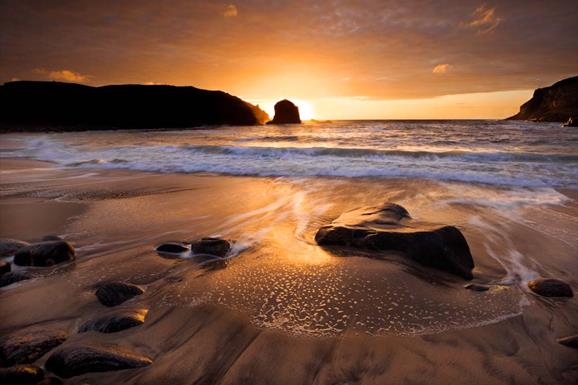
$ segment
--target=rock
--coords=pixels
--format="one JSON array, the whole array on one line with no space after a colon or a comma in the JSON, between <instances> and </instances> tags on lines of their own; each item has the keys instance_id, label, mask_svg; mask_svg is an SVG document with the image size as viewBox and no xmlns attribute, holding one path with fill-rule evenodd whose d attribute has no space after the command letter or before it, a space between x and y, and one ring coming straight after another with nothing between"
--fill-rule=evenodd
<instances>
[{"instance_id":1,"label":"rock","mask_svg":"<svg viewBox=\"0 0 578 385\"><path fill-rule=\"evenodd\" d=\"M559 343L563 345L571 348L578 349L578 335L574 335L572 336L564 337L557 340Z\"/></svg>"},{"instance_id":2,"label":"rock","mask_svg":"<svg viewBox=\"0 0 578 385\"><path fill-rule=\"evenodd\" d=\"M47 241L33 244L20 249L14 256L14 264L22 266L36 266L45 267L54 265L59 263L71 261L75 259L75 252L73 247L68 242L62 241Z\"/></svg>"},{"instance_id":3,"label":"rock","mask_svg":"<svg viewBox=\"0 0 578 385\"><path fill-rule=\"evenodd\" d=\"M0 287L2 287L7 286L20 281L31 279L33 277L26 273L20 272L9 272L0 276Z\"/></svg>"},{"instance_id":4,"label":"rock","mask_svg":"<svg viewBox=\"0 0 578 385\"><path fill-rule=\"evenodd\" d=\"M329 225L321 227L315 235L316 242L322 246L342 246L366 250L382 252L394 252L420 264L448 272L466 279L472 279L474 264L466 239L456 227L413 221L406 210L399 205L388 203L381 207L362 208L350 211L343 214Z\"/></svg>"},{"instance_id":5,"label":"rock","mask_svg":"<svg viewBox=\"0 0 578 385\"><path fill-rule=\"evenodd\" d=\"M545 278L540 278L528 282L528 286L533 292L542 296L549 297L573 297L573 292L571 287L566 283L562 281L557 279Z\"/></svg>"},{"instance_id":6,"label":"rock","mask_svg":"<svg viewBox=\"0 0 578 385\"><path fill-rule=\"evenodd\" d=\"M6 368L0 368L0 384L5 385L34 385L39 383L43 379L44 375L44 371L40 368L36 366L30 365L19 365Z\"/></svg>"},{"instance_id":7,"label":"rock","mask_svg":"<svg viewBox=\"0 0 578 385\"><path fill-rule=\"evenodd\" d=\"M11 271L11 265L9 262L5 261L0 261L0 276Z\"/></svg>"},{"instance_id":8,"label":"rock","mask_svg":"<svg viewBox=\"0 0 578 385\"><path fill-rule=\"evenodd\" d=\"M148 312L148 309L137 309L135 310L127 310L103 316L94 320L91 320L85 323L79 328L79 332L96 331L104 333L113 333L137 326L142 325Z\"/></svg>"},{"instance_id":9,"label":"rock","mask_svg":"<svg viewBox=\"0 0 578 385\"><path fill-rule=\"evenodd\" d=\"M150 365L152 361L149 357L135 353L125 348L114 345L81 345L79 346L67 346L53 353L48 359L45 364L45 368L59 376L65 378L76 376L87 373L98 372L102 372L142 367Z\"/></svg>"},{"instance_id":10,"label":"rock","mask_svg":"<svg viewBox=\"0 0 578 385\"><path fill-rule=\"evenodd\" d=\"M266 124L300 124L301 122L298 107L290 101L285 99L280 101L275 104L274 108L275 112L274 119Z\"/></svg>"},{"instance_id":11,"label":"rock","mask_svg":"<svg viewBox=\"0 0 578 385\"><path fill-rule=\"evenodd\" d=\"M51 377L46 377L41 381L38 383L36 384L39 385L61 385L64 383L59 378L50 376Z\"/></svg>"},{"instance_id":12,"label":"rock","mask_svg":"<svg viewBox=\"0 0 578 385\"><path fill-rule=\"evenodd\" d=\"M42 237L41 241L61 241L64 240L60 237L56 235L46 235Z\"/></svg>"},{"instance_id":13,"label":"rock","mask_svg":"<svg viewBox=\"0 0 578 385\"><path fill-rule=\"evenodd\" d=\"M0 257L8 257L13 256L16 252L22 248L30 245L29 243L22 241L11 239L0 239Z\"/></svg>"},{"instance_id":14,"label":"rock","mask_svg":"<svg viewBox=\"0 0 578 385\"><path fill-rule=\"evenodd\" d=\"M186 128L204 125L260 125L269 120L268 115L258 107L222 91L205 90L187 86L181 87L165 85L111 85L96 87L72 83L33 81L13 81L0 85L0 105L2 109L0 116L0 132L24 130L31 131L57 130L62 131L81 131L99 129Z\"/></svg>"},{"instance_id":15,"label":"rock","mask_svg":"<svg viewBox=\"0 0 578 385\"><path fill-rule=\"evenodd\" d=\"M190 251L190 250L189 246L181 242L167 242L156 247L155 251L162 253L169 253L173 254L184 253Z\"/></svg>"},{"instance_id":16,"label":"rock","mask_svg":"<svg viewBox=\"0 0 578 385\"><path fill-rule=\"evenodd\" d=\"M578 116L578 76L574 76L560 81L548 87L536 89L531 99L522 105L518 114L507 119L515 120L526 120L556 122L567 122L569 118Z\"/></svg>"},{"instance_id":17,"label":"rock","mask_svg":"<svg viewBox=\"0 0 578 385\"><path fill-rule=\"evenodd\" d=\"M563 125L566 127L578 127L578 118L574 117L570 117L566 123Z\"/></svg>"},{"instance_id":18,"label":"rock","mask_svg":"<svg viewBox=\"0 0 578 385\"><path fill-rule=\"evenodd\" d=\"M191 251L195 254L206 254L221 257L225 257L231 248L230 242L219 238L202 238L202 239L191 242Z\"/></svg>"},{"instance_id":19,"label":"rock","mask_svg":"<svg viewBox=\"0 0 578 385\"><path fill-rule=\"evenodd\" d=\"M143 289L138 286L120 282L111 282L113 283L108 283L101 286L96 290L95 294L99 301L104 305L110 307L116 306L136 296L140 295L144 292Z\"/></svg>"},{"instance_id":20,"label":"rock","mask_svg":"<svg viewBox=\"0 0 578 385\"><path fill-rule=\"evenodd\" d=\"M28 364L33 362L55 347L63 343L67 337L67 333L61 330L25 329L8 335L0 339L0 363L3 365Z\"/></svg>"},{"instance_id":21,"label":"rock","mask_svg":"<svg viewBox=\"0 0 578 385\"><path fill-rule=\"evenodd\" d=\"M468 284L463 287L466 288L466 289L479 292L483 292L489 290L491 286L479 284L475 284L471 283L473 284Z\"/></svg>"}]
</instances>

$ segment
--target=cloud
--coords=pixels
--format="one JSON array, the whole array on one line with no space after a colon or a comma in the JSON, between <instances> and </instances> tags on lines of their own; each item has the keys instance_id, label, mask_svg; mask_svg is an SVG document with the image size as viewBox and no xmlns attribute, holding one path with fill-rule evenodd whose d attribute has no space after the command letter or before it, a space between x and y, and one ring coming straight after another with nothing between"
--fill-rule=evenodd
<instances>
[{"instance_id":1,"label":"cloud","mask_svg":"<svg viewBox=\"0 0 578 385\"><path fill-rule=\"evenodd\" d=\"M88 80L89 76L85 75L69 70L55 70L51 71L43 69L35 69L34 72L41 75L46 76L48 79L57 81L78 82L84 82Z\"/></svg>"},{"instance_id":2,"label":"cloud","mask_svg":"<svg viewBox=\"0 0 578 385\"><path fill-rule=\"evenodd\" d=\"M235 17L238 15L238 11L237 7L233 4L230 4L226 6L224 11L223 16L227 18L234 17Z\"/></svg>"},{"instance_id":3,"label":"cloud","mask_svg":"<svg viewBox=\"0 0 578 385\"><path fill-rule=\"evenodd\" d=\"M494 7L491 8L485 5L482 5L473 12L472 17L470 21L466 23L467 28L468 27L477 29L478 33L483 34L491 32L499 25L502 19L496 15L496 11Z\"/></svg>"},{"instance_id":4,"label":"cloud","mask_svg":"<svg viewBox=\"0 0 578 385\"><path fill-rule=\"evenodd\" d=\"M450 70L451 66L450 64L445 63L443 64L439 64L435 66L432 70L432 73L435 74L444 74L448 72Z\"/></svg>"}]
</instances>

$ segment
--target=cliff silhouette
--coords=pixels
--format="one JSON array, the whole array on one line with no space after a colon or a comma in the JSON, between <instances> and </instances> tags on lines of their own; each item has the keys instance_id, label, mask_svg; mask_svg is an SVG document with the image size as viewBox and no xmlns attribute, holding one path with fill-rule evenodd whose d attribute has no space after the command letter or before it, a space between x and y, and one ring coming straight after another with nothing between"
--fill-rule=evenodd
<instances>
[{"instance_id":1,"label":"cliff silhouette","mask_svg":"<svg viewBox=\"0 0 578 385\"><path fill-rule=\"evenodd\" d=\"M262 124L269 120L268 115L258 107L244 101L239 98L221 91L212 91L191 87L183 87L164 85L113 85L94 87L72 83L33 81L14 81L0 86L0 131L37 131L54 130L69 131L94 129L179 128L195 127L207 125L255 125Z\"/></svg>"},{"instance_id":2,"label":"cliff silhouette","mask_svg":"<svg viewBox=\"0 0 578 385\"><path fill-rule=\"evenodd\" d=\"M578 117L578 76L574 76L560 81L548 87L536 89L532 98L521 106L519 113L507 119L510 120L526 120L550 122L567 122L570 118L574 118Z\"/></svg>"}]
</instances>

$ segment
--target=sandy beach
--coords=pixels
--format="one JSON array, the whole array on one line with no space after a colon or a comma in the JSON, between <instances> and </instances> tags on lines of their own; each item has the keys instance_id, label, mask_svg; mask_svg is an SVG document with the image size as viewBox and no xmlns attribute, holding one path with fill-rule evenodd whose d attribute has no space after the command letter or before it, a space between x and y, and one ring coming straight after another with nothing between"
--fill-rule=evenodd
<instances>
[{"instance_id":1,"label":"sandy beach","mask_svg":"<svg viewBox=\"0 0 578 385\"><path fill-rule=\"evenodd\" d=\"M77 262L49 268L24 268L36 277L0 289L1 334L33 328L65 330L69 335L63 345L91 342L119 344L152 358L150 367L81 375L68 379L65 384L386 384L572 384L578 379L577 351L559 344L555 339L577 332L578 304L575 298L561 299L538 297L526 287L528 280L541 276L563 279L576 289L578 203L576 190L522 191L516 193L500 187L416 179L283 178L177 174L56 167L46 161L1 159L0 237L34 241L47 234L59 235L76 247ZM465 280L388 255L376 260L362 254L342 256L316 245L313 239L316 230L349 209L392 201L406 207L414 218L456 226L465 234L475 262L474 282L492 285L485 293L465 290ZM145 293L117 307L123 309L148 309L145 324L116 333L76 332L83 322L111 311L95 300L94 291L100 284L116 280L142 286ZM231 241L234 247L225 267L208 268L183 258L164 258L154 248L165 241L185 241L215 235ZM48 354L35 363L42 366Z\"/></svg>"}]
</instances>

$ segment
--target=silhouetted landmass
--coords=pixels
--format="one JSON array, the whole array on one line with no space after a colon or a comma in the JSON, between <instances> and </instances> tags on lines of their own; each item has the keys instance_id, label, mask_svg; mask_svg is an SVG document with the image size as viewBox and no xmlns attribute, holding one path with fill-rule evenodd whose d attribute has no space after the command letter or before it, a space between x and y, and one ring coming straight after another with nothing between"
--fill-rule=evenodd
<instances>
[{"instance_id":1,"label":"silhouetted landmass","mask_svg":"<svg viewBox=\"0 0 578 385\"><path fill-rule=\"evenodd\" d=\"M162 85L114 85L95 87L71 83L26 81L7 82L0 87L0 131L33 131L56 130L68 131L92 129L167 128L177 128L196 127L206 125L255 125L265 123L269 118L267 114L259 108L225 92L204 90L193 87L182 87Z\"/></svg>"},{"instance_id":2,"label":"silhouetted landmass","mask_svg":"<svg viewBox=\"0 0 578 385\"><path fill-rule=\"evenodd\" d=\"M577 119L578 115L578 76L574 76L560 81L548 87L536 89L532 98L520 107L520 112L507 119L516 120L526 120L550 122L566 122L571 118Z\"/></svg>"},{"instance_id":3,"label":"silhouetted landmass","mask_svg":"<svg viewBox=\"0 0 578 385\"><path fill-rule=\"evenodd\" d=\"M301 122L298 108L295 104L290 101L285 99L280 101L276 103L274 107L275 113L274 119L267 124L300 124Z\"/></svg>"}]
</instances>

